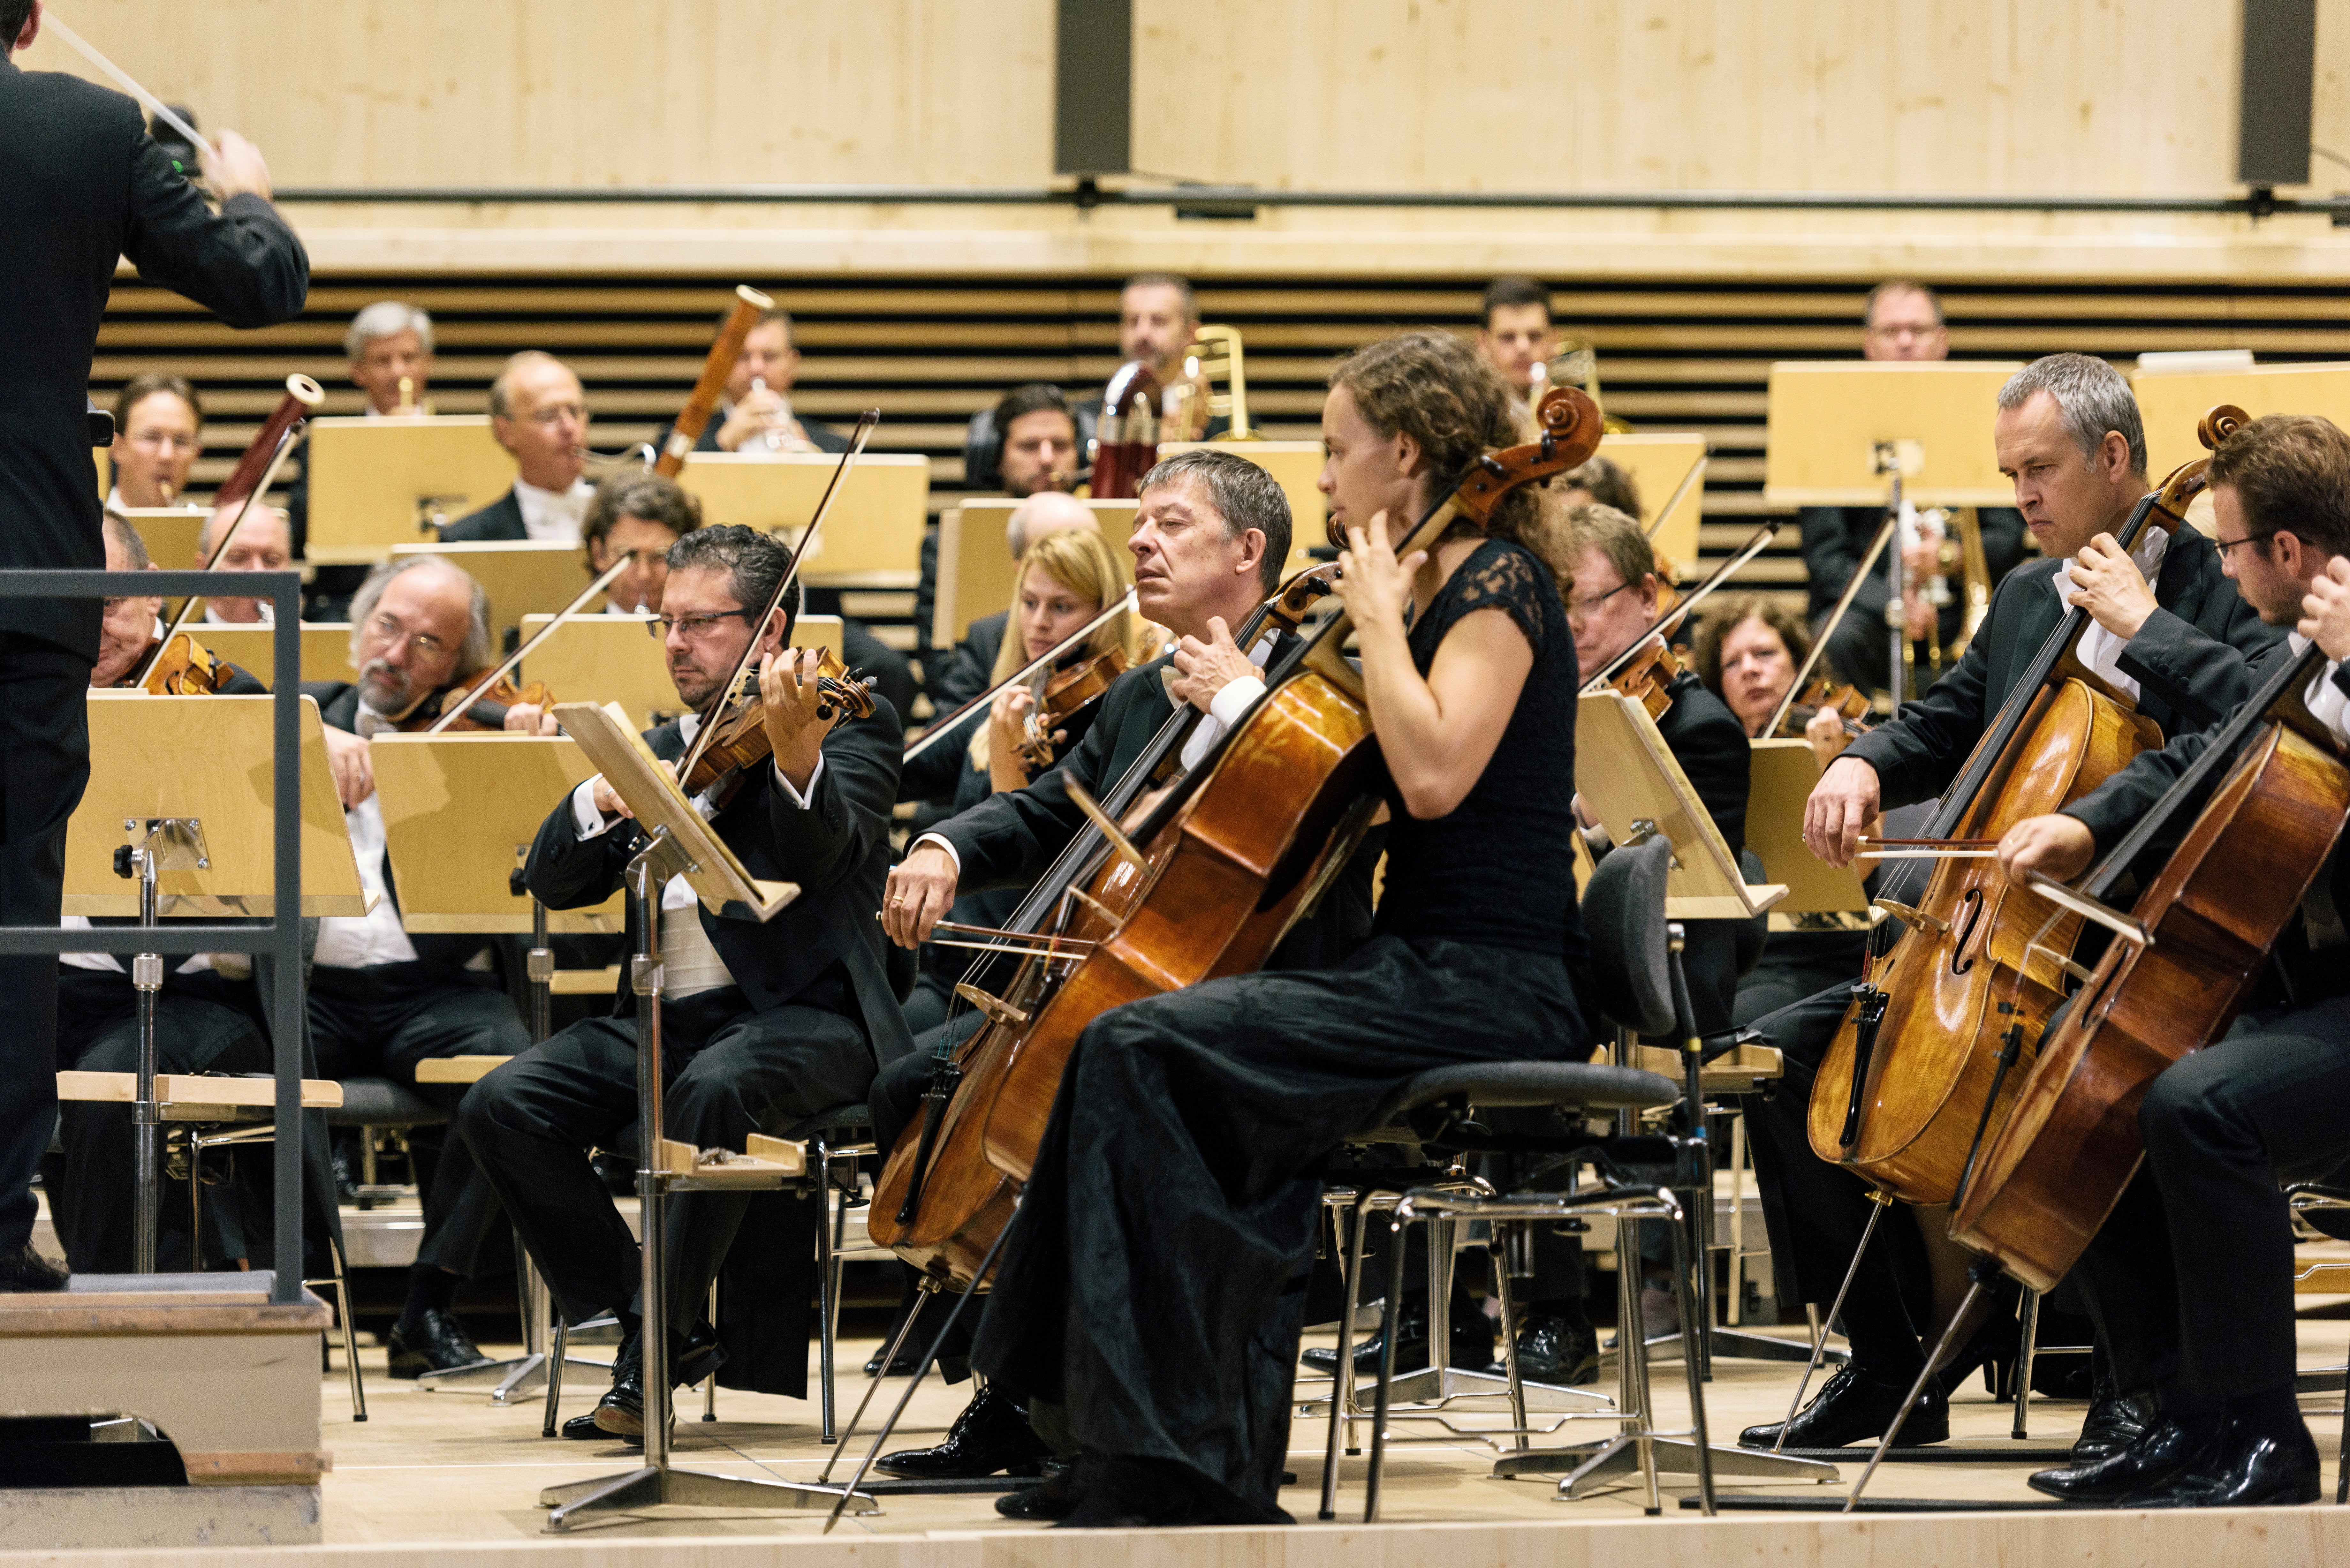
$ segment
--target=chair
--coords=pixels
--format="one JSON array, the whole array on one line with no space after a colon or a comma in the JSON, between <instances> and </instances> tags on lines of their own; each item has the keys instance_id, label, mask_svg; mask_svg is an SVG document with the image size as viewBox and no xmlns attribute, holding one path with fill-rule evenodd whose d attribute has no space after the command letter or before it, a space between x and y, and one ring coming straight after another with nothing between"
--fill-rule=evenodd
<instances>
[{"instance_id":1,"label":"chair","mask_svg":"<svg viewBox=\"0 0 2350 1568\"><path fill-rule=\"evenodd\" d=\"M2350 1210L2350 1189L2318 1182L2303 1182L2287 1185L2284 1189L2291 1212L2297 1218L2311 1214ZM2350 1502L2350 1381L2345 1381L2342 1437L2335 1501L2337 1506ZM2296 1281L2322 1268L2341 1266L2318 1263L2296 1275ZM2320 1226L2327 1234L2334 1233Z\"/></svg>"},{"instance_id":2,"label":"chair","mask_svg":"<svg viewBox=\"0 0 2350 1568\"><path fill-rule=\"evenodd\" d=\"M359 1199L362 1210L392 1193L380 1189L377 1182L375 1134L383 1129L446 1125L451 1119L450 1112L409 1087L389 1078L361 1076L341 1080L345 1098L341 1107L328 1112L328 1127L355 1127L361 1130L362 1166Z\"/></svg>"}]
</instances>

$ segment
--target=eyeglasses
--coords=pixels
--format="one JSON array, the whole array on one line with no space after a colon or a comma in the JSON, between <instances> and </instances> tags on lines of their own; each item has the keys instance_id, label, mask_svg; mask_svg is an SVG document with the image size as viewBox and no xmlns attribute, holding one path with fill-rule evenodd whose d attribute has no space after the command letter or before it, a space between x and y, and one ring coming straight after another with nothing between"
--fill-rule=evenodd
<instances>
[{"instance_id":1,"label":"eyeglasses","mask_svg":"<svg viewBox=\"0 0 2350 1568\"><path fill-rule=\"evenodd\" d=\"M1569 600L1565 610L1570 620L1586 619L1603 603L1632 586L1627 581L1605 593Z\"/></svg>"},{"instance_id":2,"label":"eyeglasses","mask_svg":"<svg viewBox=\"0 0 2350 1568\"><path fill-rule=\"evenodd\" d=\"M689 641L698 640L706 636L723 620L738 617L750 619L758 613L754 610L739 608L732 611L675 616L656 616L645 622L649 635L657 640L665 640L671 630L674 629Z\"/></svg>"},{"instance_id":3,"label":"eyeglasses","mask_svg":"<svg viewBox=\"0 0 2350 1568\"><path fill-rule=\"evenodd\" d=\"M1884 341L1897 340L1903 336L1922 338L1946 330L1940 323L1894 322L1868 326L1865 330L1865 336L1871 339Z\"/></svg>"},{"instance_id":4,"label":"eyeglasses","mask_svg":"<svg viewBox=\"0 0 2350 1568\"><path fill-rule=\"evenodd\" d=\"M193 452L201 450L202 442L198 437L155 431L141 431L130 434L129 444L143 449Z\"/></svg>"},{"instance_id":5,"label":"eyeglasses","mask_svg":"<svg viewBox=\"0 0 2350 1568\"><path fill-rule=\"evenodd\" d=\"M588 416L584 404L577 402L565 402L547 405L533 410L526 417L529 421L546 429L552 429L567 418L585 425Z\"/></svg>"},{"instance_id":6,"label":"eyeglasses","mask_svg":"<svg viewBox=\"0 0 2350 1568\"><path fill-rule=\"evenodd\" d=\"M2213 543L2218 555L2223 565L2231 550L2240 546L2260 543L2272 536L2270 533L2254 535L2249 535L2230 541L2223 541L2214 538Z\"/></svg>"},{"instance_id":7,"label":"eyeglasses","mask_svg":"<svg viewBox=\"0 0 2350 1568\"><path fill-rule=\"evenodd\" d=\"M404 625L388 613L379 612L369 620L369 628L378 639L389 645L396 645L404 641L410 651L420 659L438 659L448 651L447 645L429 633L410 634Z\"/></svg>"}]
</instances>

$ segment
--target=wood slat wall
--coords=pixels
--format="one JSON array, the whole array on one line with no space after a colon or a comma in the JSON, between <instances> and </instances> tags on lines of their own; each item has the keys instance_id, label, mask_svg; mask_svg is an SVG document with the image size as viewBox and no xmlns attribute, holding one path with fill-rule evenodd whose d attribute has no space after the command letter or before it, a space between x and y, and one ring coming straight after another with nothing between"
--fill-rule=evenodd
<instances>
[{"instance_id":1,"label":"wood slat wall","mask_svg":"<svg viewBox=\"0 0 2350 1568\"><path fill-rule=\"evenodd\" d=\"M597 420L590 441L604 451L650 438L685 396L729 289L660 276L564 281L335 276L319 279L301 319L261 333L234 334L179 296L130 282L117 288L101 332L91 394L106 404L124 379L144 369L175 369L198 383L213 417L193 484L204 490L223 479L292 370L308 372L329 389L326 412L357 412L359 394L346 382L339 340L351 313L378 297L407 297L433 313L442 349L432 394L442 413L479 412L503 358L525 347L556 352L582 374ZM1097 388L1116 366L1116 282L1072 276L1022 285L937 278L880 284L812 278L757 281L795 313L804 360L795 403L809 414L839 421L869 406L884 411L876 450L922 452L931 461L933 509L964 493L960 452L964 421L1018 380L1048 379L1076 389ZM1771 509L1762 497L1766 368L1773 359L1857 357L1862 290L1849 286L1724 283L1611 287L1558 281L1559 321L1597 345L1608 410L1643 430L1696 430L1711 442L1699 570L1732 549ZM2012 359L2066 349L2105 354L2121 364L2148 350L2249 347L2266 363L2350 358L2350 327L2334 287L1950 286L1944 292L1955 356ZM1269 437L1313 439L1324 379L1336 355L1382 335L1421 325L1474 331L1479 289L1455 281L1349 284L1264 277L1222 280L1201 287L1203 316L1244 332L1253 411ZM1804 576L1792 529L1744 574L1755 586L1794 590Z\"/></svg>"}]
</instances>

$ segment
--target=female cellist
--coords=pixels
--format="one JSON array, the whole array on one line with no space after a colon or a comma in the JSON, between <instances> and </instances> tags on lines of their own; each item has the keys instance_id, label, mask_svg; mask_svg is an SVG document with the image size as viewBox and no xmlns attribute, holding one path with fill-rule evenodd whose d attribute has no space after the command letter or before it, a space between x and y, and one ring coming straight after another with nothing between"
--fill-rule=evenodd
<instances>
[{"instance_id":1,"label":"female cellist","mask_svg":"<svg viewBox=\"0 0 2350 1568\"><path fill-rule=\"evenodd\" d=\"M988 684L999 685L1099 616L1104 606L1126 591L1126 576L1111 546L1098 530L1087 527L1038 536L1024 556L1010 618ZM1006 687L990 706L969 714L944 742L919 754L901 773L900 794L924 797L951 793L957 814L1000 790L1024 788L1035 770L1022 752L1027 721L1035 709L1035 693L1024 684ZM922 1033L944 1023L957 981L968 966L967 955L927 948L914 994L906 1004L909 1025L921 1048L935 1044ZM1143 662L1140 618L1128 610L1108 620L1063 659L1067 665L1108 656ZM995 927L1020 901L1020 889L1005 888L959 897L948 919L982 927ZM1094 715L1090 709L1060 731L1056 747L1075 742Z\"/></svg>"},{"instance_id":2,"label":"female cellist","mask_svg":"<svg viewBox=\"0 0 2350 1568\"><path fill-rule=\"evenodd\" d=\"M1532 524L1533 499L1516 492L1496 509L1492 537L1460 530L1398 561L1387 540L1458 483L1484 451L1513 442L1507 390L1491 369L1450 336L1419 332L1372 345L1339 365L1325 404L1322 489L1347 539L1340 591L1357 628L1367 705L1388 762L1392 825L1384 898L1372 938L1337 969L1234 975L1105 1012L1079 1036L996 1275L972 1360L1033 1410L1040 1433L1081 1461L1023 1509L1085 1527L1275 1521L1303 1298L1285 1290L1314 1252L1317 1194L1310 1166L1401 1080L1447 1061L1571 1055L1584 1038L1565 956L1579 950L1566 800L1556 781L1572 774L1576 664L1562 604L1544 566L1514 537Z\"/></svg>"}]
</instances>

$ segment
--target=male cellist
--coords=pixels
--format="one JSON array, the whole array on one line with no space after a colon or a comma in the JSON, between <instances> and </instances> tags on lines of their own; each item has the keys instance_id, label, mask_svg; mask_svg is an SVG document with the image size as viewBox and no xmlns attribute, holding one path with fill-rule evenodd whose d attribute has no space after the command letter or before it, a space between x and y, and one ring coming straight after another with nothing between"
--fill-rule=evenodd
<instances>
[{"instance_id":1,"label":"male cellist","mask_svg":"<svg viewBox=\"0 0 2350 1568\"><path fill-rule=\"evenodd\" d=\"M2159 1390L2160 1418L2121 1452L2032 1476L2033 1488L2064 1499L2137 1507L2287 1504L2319 1501L2320 1458L2296 1405L2291 1219L2280 1183L2318 1178L2350 1155L2350 950L2341 912L2350 909L2350 864L2339 852L2311 890L2241 1016L2226 1034L2167 1068L2148 1089L2138 1114L2147 1162L2073 1274L2102 1317L2126 1313L2131 1342L2115 1351ZM2350 739L2350 437L2324 418L2276 415L2253 421L2224 439L2210 461L2217 550L2241 596L2270 627L2295 628L2256 662L2270 669L2315 642L2329 659L2303 700L2341 744ZM2018 823L2001 841L2002 868L2071 879L2126 835L2212 742L2217 728L2176 736L2061 812ZM2195 818L2191 810L2173 819L2180 834Z\"/></svg>"},{"instance_id":2,"label":"male cellist","mask_svg":"<svg viewBox=\"0 0 2350 1568\"><path fill-rule=\"evenodd\" d=\"M2086 608L2094 619L2076 649L2080 658L2168 732L2208 723L2250 694L2248 659L2275 639L2228 585L2212 542L2190 527L2170 535L2150 527L2126 554L2113 535L2148 487L2141 418L2126 381L2102 359L2063 353L2033 362L2001 388L1994 433L1998 460L2044 558L2016 569L1995 588L1987 621L1951 672L1890 722L1861 737L1825 772L1806 807L1804 839L1814 854L1838 867L1851 863L1863 828L1884 809L1933 797L1950 784L2069 605ZM1863 1182L1812 1154L1804 1124L1814 1075L1850 1002L1840 985L1758 1020L1757 1026L1785 1056L1786 1081L1748 1117L1775 1257L1785 1265L1782 1300L1829 1303L1858 1251L1870 1203ZM1921 1335L1938 1334L1964 1291L1964 1256L1947 1241L1941 1210L1919 1210L1918 1227L1887 1226L1885 1240L1906 1249L1928 1243L1933 1303L1905 1303L1891 1246L1872 1245L1854 1277L1841 1315L1853 1355L1794 1421L1785 1440L1793 1448L1834 1447L1880 1436L1925 1360ZM2075 1451L2084 1454L2133 1436L2144 1412L2102 1388ZM1929 1388L1898 1438L1908 1444L1939 1441L1948 1431L1941 1389ZM1943 1376L1952 1387L1989 1352L1980 1336ZM1748 1428L1741 1442L1768 1448L1781 1436L1777 1424Z\"/></svg>"}]
</instances>

